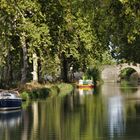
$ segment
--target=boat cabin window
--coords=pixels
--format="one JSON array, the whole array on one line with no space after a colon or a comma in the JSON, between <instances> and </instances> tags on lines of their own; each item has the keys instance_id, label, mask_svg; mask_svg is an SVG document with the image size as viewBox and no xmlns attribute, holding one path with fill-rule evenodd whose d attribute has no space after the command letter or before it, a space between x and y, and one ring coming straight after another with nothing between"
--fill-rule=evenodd
<instances>
[{"instance_id":1,"label":"boat cabin window","mask_svg":"<svg viewBox=\"0 0 140 140\"><path fill-rule=\"evenodd\" d=\"M11 96L11 94L5 93L3 93L2 96Z\"/></svg>"}]
</instances>

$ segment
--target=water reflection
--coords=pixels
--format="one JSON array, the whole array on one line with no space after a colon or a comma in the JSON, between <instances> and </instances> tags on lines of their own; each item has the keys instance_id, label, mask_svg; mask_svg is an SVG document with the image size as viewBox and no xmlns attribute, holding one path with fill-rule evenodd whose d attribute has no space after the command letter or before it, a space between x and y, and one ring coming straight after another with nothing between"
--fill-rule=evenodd
<instances>
[{"instance_id":1,"label":"water reflection","mask_svg":"<svg viewBox=\"0 0 140 140\"><path fill-rule=\"evenodd\" d=\"M108 99L109 100L108 103L108 119L109 131L110 135L112 138L118 136L118 137L123 135L123 134L125 130L125 121L124 123L125 118L124 113L124 109L123 111L124 105L123 100L121 96L113 96Z\"/></svg>"},{"instance_id":2,"label":"water reflection","mask_svg":"<svg viewBox=\"0 0 140 140\"><path fill-rule=\"evenodd\" d=\"M21 123L21 110L18 110L14 111L10 111L2 112L1 110L0 115L0 129L2 129L6 127L6 128L13 129L11 128L15 127Z\"/></svg>"},{"instance_id":3,"label":"water reflection","mask_svg":"<svg viewBox=\"0 0 140 140\"><path fill-rule=\"evenodd\" d=\"M138 99L140 92L140 87L135 93L131 89L128 95L122 92L118 84L106 84L108 85L103 85L99 92L95 94L95 91L91 90L76 89L74 93L64 97L59 97L49 98L46 100L32 101L30 105L25 109L20 112L11 114L0 114L0 140L10 140L11 136L16 140L110 140L124 140L139 139L140 137L139 128L140 130L140 101ZM131 97L131 95L135 96L138 100L127 98L125 97Z\"/></svg>"},{"instance_id":4,"label":"water reflection","mask_svg":"<svg viewBox=\"0 0 140 140\"><path fill-rule=\"evenodd\" d=\"M133 94L137 92L138 92L139 88L138 90L138 87L136 83L129 82L127 81L123 81L119 84L121 84L120 89L122 93L130 94L129 93L131 94L132 92Z\"/></svg>"},{"instance_id":5,"label":"water reflection","mask_svg":"<svg viewBox=\"0 0 140 140\"><path fill-rule=\"evenodd\" d=\"M80 95L82 95L93 94L94 92L94 88L78 88L78 91Z\"/></svg>"},{"instance_id":6,"label":"water reflection","mask_svg":"<svg viewBox=\"0 0 140 140\"><path fill-rule=\"evenodd\" d=\"M80 105L85 104L85 99L87 96L88 95L92 95L94 93L94 89L92 88L85 88L87 89L83 88L78 88L77 91L78 89L77 93L79 96L78 95L79 101L80 104L82 104Z\"/></svg>"},{"instance_id":7,"label":"water reflection","mask_svg":"<svg viewBox=\"0 0 140 140\"><path fill-rule=\"evenodd\" d=\"M40 140L46 139L47 140L75 140L80 139L80 137L86 138L89 140L93 140L95 136L93 135L97 135L98 127L100 123L101 126L102 122L98 119L102 117L102 114L100 108L101 106L96 105L97 101L93 98L93 94L88 94L84 96L79 95L81 94L76 93L65 97L66 98L57 98L49 99L46 101L39 101L33 102L31 106L28 109L28 115L30 111L31 114L26 116L26 117L29 117L25 119L25 115L24 116L24 126L25 130L21 132L25 134L24 136L28 136L28 140L29 139ZM79 98L84 97L84 103L81 105ZM93 128L97 131L92 132L91 128ZM95 105L99 109L95 110ZM27 139L27 137L24 137L24 139ZM94 114L98 114L99 115L94 115Z\"/></svg>"},{"instance_id":8,"label":"water reflection","mask_svg":"<svg viewBox=\"0 0 140 140\"><path fill-rule=\"evenodd\" d=\"M19 127L21 125L22 119L21 110L16 110L18 111L12 111L0 112L0 139L3 140L10 140L15 132L16 132L16 135L17 133L17 131L16 131L17 127Z\"/></svg>"}]
</instances>

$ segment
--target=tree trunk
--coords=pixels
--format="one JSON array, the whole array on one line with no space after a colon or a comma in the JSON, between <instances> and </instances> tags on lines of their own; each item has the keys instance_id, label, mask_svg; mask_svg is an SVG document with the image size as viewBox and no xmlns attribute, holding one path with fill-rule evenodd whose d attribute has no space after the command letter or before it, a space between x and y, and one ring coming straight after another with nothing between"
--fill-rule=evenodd
<instances>
[{"instance_id":1,"label":"tree trunk","mask_svg":"<svg viewBox=\"0 0 140 140\"><path fill-rule=\"evenodd\" d=\"M63 82L68 82L68 71L67 66L68 68L67 59L64 53L62 53L61 62L62 66L61 67L61 75Z\"/></svg>"},{"instance_id":2,"label":"tree trunk","mask_svg":"<svg viewBox=\"0 0 140 140\"><path fill-rule=\"evenodd\" d=\"M12 63L11 59L13 59L11 57L10 50L9 50L7 58L7 71L6 78L7 76L6 81L7 86L11 86L12 81L13 83L12 72L12 65L11 61Z\"/></svg>"},{"instance_id":3,"label":"tree trunk","mask_svg":"<svg viewBox=\"0 0 140 140\"><path fill-rule=\"evenodd\" d=\"M13 78L12 80L13 76L12 78L12 59L11 61L12 58L10 50L10 46L9 44L8 49L6 61L6 65L4 66L2 71L3 71L2 77L3 85L4 87L8 87L12 85Z\"/></svg>"},{"instance_id":4,"label":"tree trunk","mask_svg":"<svg viewBox=\"0 0 140 140\"><path fill-rule=\"evenodd\" d=\"M21 84L25 84L27 81L27 75L28 67L28 63L27 50L26 42L25 33L22 33L21 38L21 45L23 52L23 67L21 71L22 76L21 77Z\"/></svg>"},{"instance_id":5,"label":"tree trunk","mask_svg":"<svg viewBox=\"0 0 140 140\"><path fill-rule=\"evenodd\" d=\"M33 80L34 82L38 82L38 58L36 54L37 53L33 53L33 73L32 71L33 76Z\"/></svg>"}]
</instances>

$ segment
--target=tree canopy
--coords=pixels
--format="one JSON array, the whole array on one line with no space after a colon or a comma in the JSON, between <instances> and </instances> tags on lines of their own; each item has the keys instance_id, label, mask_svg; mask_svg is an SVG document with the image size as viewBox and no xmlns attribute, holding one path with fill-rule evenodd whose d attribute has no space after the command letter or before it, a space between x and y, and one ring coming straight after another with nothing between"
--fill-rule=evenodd
<instances>
[{"instance_id":1,"label":"tree canopy","mask_svg":"<svg viewBox=\"0 0 140 140\"><path fill-rule=\"evenodd\" d=\"M25 83L32 80L41 81L44 75L48 74L56 77L60 76L61 79L66 82L69 80L68 73L72 67L73 72L79 70L86 71L89 66L95 66L108 63L111 64L112 58L113 56L116 60L128 62L130 61L138 63L140 62L140 55L139 57L140 50L139 46L140 40L140 4L139 0L103 0L105 1L97 0L51 0L47 1L43 0L9 0L11 1L1 0L0 3L0 77L1 83L11 83L10 81Z\"/></svg>"}]
</instances>

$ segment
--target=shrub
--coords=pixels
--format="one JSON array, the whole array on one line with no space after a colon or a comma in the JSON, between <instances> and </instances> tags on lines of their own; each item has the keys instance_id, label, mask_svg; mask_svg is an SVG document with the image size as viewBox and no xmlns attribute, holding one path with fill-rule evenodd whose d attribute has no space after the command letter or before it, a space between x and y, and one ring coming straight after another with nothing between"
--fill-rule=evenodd
<instances>
[{"instance_id":1,"label":"shrub","mask_svg":"<svg viewBox=\"0 0 140 140\"><path fill-rule=\"evenodd\" d=\"M28 93L25 91L21 93L21 98L24 100L29 100L29 93Z\"/></svg>"},{"instance_id":2,"label":"shrub","mask_svg":"<svg viewBox=\"0 0 140 140\"><path fill-rule=\"evenodd\" d=\"M44 87L44 88L37 89L33 89L31 93L30 94L30 98L32 99L34 99L41 98L39 99L43 98L47 98L49 95L50 90L49 89Z\"/></svg>"},{"instance_id":3,"label":"shrub","mask_svg":"<svg viewBox=\"0 0 140 140\"><path fill-rule=\"evenodd\" d=\"M95 85L96 85L99 80L100 82L100 71L96 68L92 68L88 69L86 74L87 74L88 79L92 79Z\"/></svg>"}]
</instances>

